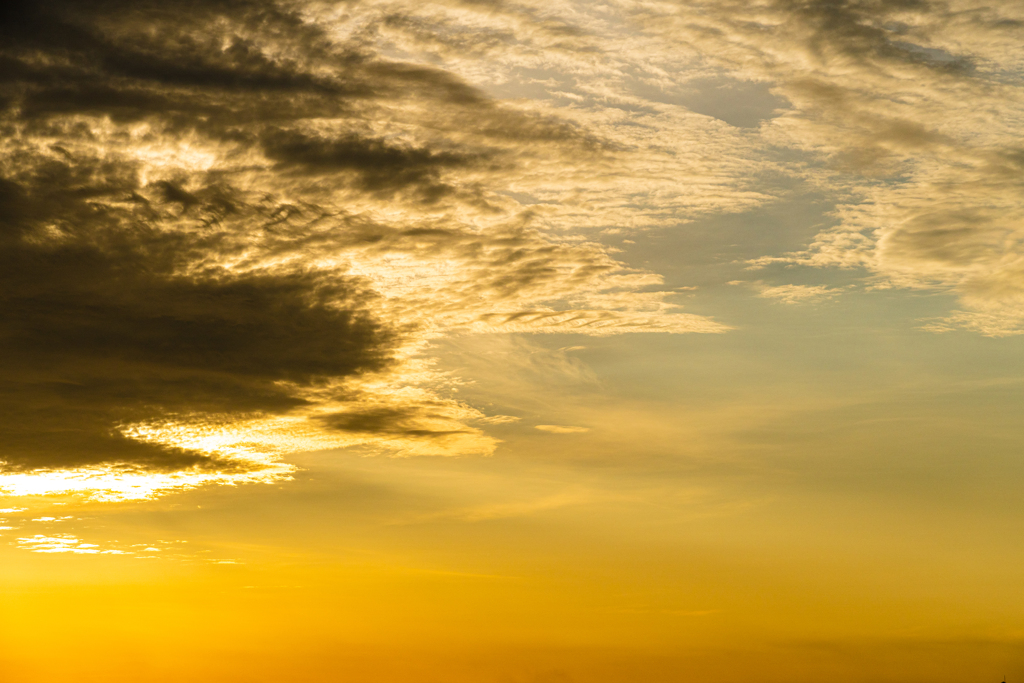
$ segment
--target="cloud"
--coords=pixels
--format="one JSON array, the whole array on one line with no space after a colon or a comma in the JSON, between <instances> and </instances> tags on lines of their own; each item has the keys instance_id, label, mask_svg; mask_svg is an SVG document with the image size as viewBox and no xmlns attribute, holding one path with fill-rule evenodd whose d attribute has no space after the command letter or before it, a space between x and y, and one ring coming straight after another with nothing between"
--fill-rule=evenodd
<instances>
[{"instance_id":1,"label":"cloud","mask_svg":"<svg viewBox=\"0 0 1024 683\"><path fill-rule=\"evenodd\" d=\"M431 339L481 333L721 333L728 325L680 310L658 275L624 265L594 235L680 228L703 213L744 211L779 197L784 180L808 184L837 200L836 223L798 253L765 255L756 262L868 269L877 284L956 292L962 309L933 324L1003 335L1019 328L1022 159L1019 142L1019 8L1013 3L848 0L617 4L602 8L544 3L278 2L220 1L79 3L51 0L6 4L0 27L0 297L0 349L10 361L0 375L0 456L8 473L0 488L19 492L100 491L107 497L141 497L209 482L261 481L289 476L288 452L355 446L396 454L491 453L498 442L486 434L487 415L453 397L450 381L429 359ZM764 284L760 295L788 303L834 297L832 287Z\"/></svg>"},{"instance_id":2,"label":"cloud","mask_svg":"<svg viewBox=\"0 0 1024 683\"><path fill-rule=\"evenodd\" d=\"M473 49L458 42L443 46L429 27L459 27L458 9L411 9L401 2L403 21L391 26L388 40L412 50L419 44L496 88L513 93L512 83L535 82L531 96L603 125L593 126L624 149L645 149L646 168L629 167L629 175L664 202L674 219L694 209L681 194L658 186L648 168L695 177L659 158L659 149L671 149L682 159L682 147L647 145L641 132L694 144L717 162L701 166L704 206L735 212L771 193L764 185L749 187L763 196L743 195L744 183L729 162L742 156L750 173L794 174L836 199L835 226L822 231L805 251L756 259L755 264L785 263L870 270L873 284L956 293L963 309L943 323L1001 334L1017 328L1022 213L1019 109L1024 99L1018 49L1024 16L1015 2L840 0L826 3L803 0L766 0L754 3L719 0L708 3L621 3L614 18L573 5L571 13L528 2L489 8L496 18L472 20L490 37L476 44L488 54L502 53L511 68L483 67L458 55ZM681 108L754 129L745 139L717 129L716 139L693 140L700 126L694 117L678 118ZM558 35L542 29L543 19L572 16L573 31ZM633 202L632 224L656 220L652 203ZM793 163L772 167L765 144L788 150ZM751 105L746 111L732 95Z\"/></svg>"},{"instance_id":3,"label":"cloud","mask_svg":"<svg viewBox=\"0 0 1024 683\"><path fill-rule=\"evenodd\" d=\"M971 321L956 313L945 324L965 325L980 332L1011 329L1019 324L1014 308L1022 210L1018 111L1024 96L1014 45L1019 44L1021 16L1018 3L846 0L828 3L782 0L739 4L722 0L695 11L684 5L670 9L637 8L636 19L650 32L666 36L670 23L679 40L693 44L730 78L771 83L771 92L790 104L760 127L763 137L789 149L800 149L826 164L807 174L808 179L837 198L836 225L821 232L805 250L751 261L759 266L781 263L868 269L876 284L956 293Z\"/></svg>"},{"instance_id":4,"label":"cloud","mask_svg":"<svg viewBox=\"0 0 1024 683\"><path fill-rule=\"evenodd\" d=\"M86 162L78 164L45 158L4 184L7 205L15 207L0 227L0 277L6 314L0 324L0 350L11 362L0 381L0 402L9 418L0 429L8 467L85 465L109 461L145 462L152 467L203 467L209 459L185 449L156 449L118 434L116 426L155 412L285 411L305 402L282 385L309 385L328 377L348 376L385 367L395 337L369 312L362 287L337 276L327 281L313 272L253 270L242 273L184 265L210 248L204 236L160 229L160 213L183 198L162 186L144 188L126 178L117 166ZM189 195L193 204L208 207L224 198L199 190ZM123 205L118 200L128 193L150 191L156 195Z\"/></svg>"},{"instance_id":5,"label":"cloud","mask_svg":"<svg viewBox=\"0 0 1024 683\"><path fill-rule=\"evenodd\" d=\"M551 433L558 434L583 433L588 432L590 428L575 426L553 425L536 425L535 429Z\"/></svg>"},{"instance_id":6,"label":"cloud","mask_svg":"<svg viewBox=\"0 0 1024 683\"><path fill-rule=\"evenodd\" d=\"M587 490L574 490L543 496L532 500L474 505L431 513L414 515L391 523L396 524L417 524L439 520L453 520L473 523L527 517L565 508L589 504L610 496Z\"/></svg>"},{"instance_id":7,"label":"cloud","mask_svg":"<svg viewBox=\"0 0 1024 683\"><path fill-rule=\"evenodd\" d=\"M630 332L722 332L727 327L705 317L679 312L656 276L621 265L604 246L574 232L601 212L587 197L615 197L602 221L621 221L635 188L608 167L631 143L592 120L496 99L448 65L395 58L380 37L411 31L424 40L437 26L382 14L374 4L349 3L347 13L321 4L192 0L169 11L163 3L110 1L87 4L52 1L6 4L0 44L0 129L0 297L6 314L0 324L0 350L9 361L0 375L0 408L8 418L0 428L1 490L18 495L80 492L111 500L141 498L204 484L268 481L289 477L288 452L356 446L401 455L491 453L497 442L482 429L497 420L455 399L426 354L428 341L445 335L491 332L614 334ZM580 41L587 32L528 12L538 39Z\"/></svg>"},{"instance_id":8,"label":"cloud","mask_svg":"<svg viewBox=\"0 0 1024 683\"><path fill-rule=\"evenodd\" d=\"M82 542L78 537L70 534L59 534L52 536L38 535L17 539L18 547L37 553L104 554L113 554L122 555L131 553L116 549L103 549L96 544Z\"/></svg>"},{"instance_id":9,"label":"cloud","mask_svg":"<svg viewBox=\"0 0 1024 683\"><path fill-rule=\"evenodd\" d=\"M772 299L784 304L817 303L838 296L842 290L837 288L832 288L822 285L781 285L773 286L760 281L745 283L741 281L733 281L729 283L734 285L749 284L758 292L758 297Z\"/></svg>"},{"instance_id":10,"label":"cloud","mask_svg":"<svg viewBox=\"0 0 1024 683\"><path fill-rule=\"evenodd\" d=\"M308 174L353 173L358 176L360 189L388 198L404 188L414 188L425 203L433 203L455 190L440 180L441 175L445 170L482 164L486 159L481 155L427 149L423 147L398 146L381 139L364 138L352 133L339 138L327 138L305 135L296 131L272 130L263 134L261 141L264 154L284 168L298 169Z\"/></svg>"}]
</instances>

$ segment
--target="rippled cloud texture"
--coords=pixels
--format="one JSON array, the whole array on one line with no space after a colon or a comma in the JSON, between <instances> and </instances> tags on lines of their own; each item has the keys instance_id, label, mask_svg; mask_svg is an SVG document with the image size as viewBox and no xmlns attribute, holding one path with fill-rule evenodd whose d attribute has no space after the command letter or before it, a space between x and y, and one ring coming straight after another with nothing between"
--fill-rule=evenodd
<instances>
[{"instance_id":1,"label":"rippled cloud texture","mask_svg":"<svg viewBox=\"0 0 1024 683\"><path fill-rule=\"evenodd\" d=\"M1023 330L1021 83L1024 8L1012 2L607 2L144 2L18 2L5 4L0 20L0 183L1 409L0 446L5 490L14 493L81 491L117 500L210 482L264 481L289 476L288 452L358 445L396 454L488 454L496 448L486 424L504 420L453 398L452 381L431 364L429 342L448 335L486 333L726 333L729 323L683 311L660 276L620 262L607 237L686 224L701 215L745 211L782 197L788 182L808 183L836 200L835 223L799 252L762 255L747 264L753 270L789 265L862 269L865 286L929 289L957 294L961 306L927 325L938 331L964 327L993 336ZM756 273L750 294L795 304L839 297L837 288L768 282Z\"/></svg>"}]
</instances>

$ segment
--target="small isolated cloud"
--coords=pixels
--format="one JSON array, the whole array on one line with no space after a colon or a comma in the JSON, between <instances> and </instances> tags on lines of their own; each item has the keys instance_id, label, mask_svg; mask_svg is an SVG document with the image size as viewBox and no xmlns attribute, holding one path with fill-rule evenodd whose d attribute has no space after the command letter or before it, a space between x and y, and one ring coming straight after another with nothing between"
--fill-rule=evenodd
<instances>
[{"instance_id":1,"label":"small isolated cloud","mask_svg":"<svg viewBox=\"0 0 1024 683\"><path fill-rule=\"evenodd\" d=\"M773 299L785 304L814 303L833 298L839 294L840 290L824 286L792 285L783 285L779 286L762 286L759 293L759 297Z\"/></svg>"},{"instance_id":2,"label":"small isolated cloud","mask_svg":"<svg viewBox=\"0 0 1024 683\"><path fill-rule=\"evenodd\" d=\"M501 415L495 415L493 416L485 417L478 420L479 423L494 425L515 423L521 420L521 418L515 416Z\"/></svg>"},{"instance_id":3,"label":"small isolated cloud","mask_svg":"<svg viewBox=\"0 0 1024 683\"><path fill-rule=\"evenodd\" d=\"M747 284L755 289L758 297L772 299L784 304L815 303L830 299L839 295L842 290L838 288L832 288L822 285L798 285L792 284L773 286L760 281L749 282L739 281L730 281L729 285L742 285Z\"/></svg>"},{"instance_id":4,"label":"small isolated cloud","mask_svg":"<svg viewBox=\"0 0 1024 683\"><path fill-rule=\"evenodd\" d=\"M536 425L535 428L542 431L551 433L560 434L581 433L588 432L590 428L576 426L554 425Z\"/></svg>"}]
</instances>

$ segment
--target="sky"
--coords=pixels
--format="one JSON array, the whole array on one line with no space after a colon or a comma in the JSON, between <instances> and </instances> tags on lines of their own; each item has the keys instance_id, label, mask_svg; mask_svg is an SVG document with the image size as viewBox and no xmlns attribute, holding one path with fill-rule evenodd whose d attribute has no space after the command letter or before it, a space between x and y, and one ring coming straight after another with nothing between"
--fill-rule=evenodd
<instances>
[{"instance_id":1,"label":"sky","mask_svg":"<svg viewBox=\"0 0 1024 683\"><path fill-rule=\"evenodd\" d=\"M0 9L0 680L30 682L618 683L991 682L1024 680L1024 427L1024 6L1016 0L177 0L13 0Z\"/></svg>"}]
</instances>

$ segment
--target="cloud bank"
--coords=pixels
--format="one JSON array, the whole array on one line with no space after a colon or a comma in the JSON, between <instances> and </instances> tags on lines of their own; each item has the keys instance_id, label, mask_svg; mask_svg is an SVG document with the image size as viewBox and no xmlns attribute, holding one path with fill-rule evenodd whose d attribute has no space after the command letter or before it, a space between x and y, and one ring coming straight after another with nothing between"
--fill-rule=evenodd
<instances>
[{"instance_id":1,"label":"cloud bank","mask_svg":"<svg viewBox=\"0 0 1024 683\"><path fill-rule=\"evenodd\" d=\"M484 428L498 419L454 398L450 378L431 365L429 343L443 336L489 333L723 332L726 324L681 311L659 275L625 266L602 238L656 229L680 229L703 214L750 211L802 183L835 201L835 223L796 253L762 255L750 265L862 269L868 285L956 293L961 308L926 326L1002 335L1023 331L1021 122L1024 13L1018 3L965 0L782 0L682 2L476 2L191 0L179 2L6 2L0 17L0 350L9 361L0 374L2 489L17 493L81 491L122 499L211 482L265 481L289 476L288 452L353 446L400 454L489 454L497 444ZM793 285L766 275L754 285L757 295L787 303L827 301L839 291L824 285Z\"/></svg>"},{"instance_id":2,"label":"cloud bank","mask_svg":"<svg viewBox=\"0 0 1024 683\"><path fill-rule=\"evenodd\" d=\"M707 318L676 312L655 275L628 269L600 244L574 231L572 215L591 212L526 197L532 184L572 193L586 174L602 175L620 145L584 123L500 101L449 70L390 54L373 40L376 29L400 25L399 16L357 4L229 2L27 2L6 4L0 23L0 206L1 351L7 360L0 378L2 489L15 494L86 492L118 500L211 482L261 481L288 476L287 452L358 445L404 454L489 453L497 442L482 431L488 417L451 397L423 351L439 335L481 332L720 332L725 327Z\"/></svg>"}]
</instances>

